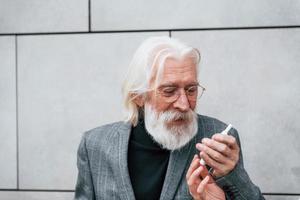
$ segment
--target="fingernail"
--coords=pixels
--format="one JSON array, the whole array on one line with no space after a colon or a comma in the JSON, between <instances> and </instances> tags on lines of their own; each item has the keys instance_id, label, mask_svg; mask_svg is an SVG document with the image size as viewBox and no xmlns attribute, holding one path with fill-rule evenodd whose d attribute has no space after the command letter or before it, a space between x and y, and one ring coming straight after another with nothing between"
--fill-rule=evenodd
<instances>
[{"instance_id":1,"label":"fingernail","mask_svg":"<svg viewBox=\"0 0 300 200\"><path fill-rule=\"evenodd\" d=\"M204 152L201 151L199 154L201 158L203 158Z\"/></svg>"},{"instance_id":2,"label":"fingernail","mask_svg":"<svg viewBox=\"0 0 300 200\"><path fill-rule=\"evenodd\" d=\"M204 138L202 141L202 143L206 143L210 140L208 138Z\"/></svg>"},{"instance_id":3,"label":"fingernail","mask_svg":"<svg viewBox=\"0 0 300 200\"><path fill-rule=\"evenodd\" d=\"M201 165L197 170L196 174L197 172L197 174L201 172L202 168L201 170Z\"/></svg>"},{"instance_id":4,"label":"fingernail","mask_svg":"<svg viewBox=\"0 0 300 200\"><path fill-rule=\"evenodd\" d=\"M211 138L216 139L220 138L220 134L218 133L217 133Z\"/></svg>"},{"instance_id":5,"label":"fingernail","mask_svg":"<svg viewBox=\"0 0 300 200\"><path fill-rule=\"evenodd\" d=\"M201 149L203 145L204 144L199 143L197 145L196 143L196 148L199 149Z\"/></svg>"}]
</instances>

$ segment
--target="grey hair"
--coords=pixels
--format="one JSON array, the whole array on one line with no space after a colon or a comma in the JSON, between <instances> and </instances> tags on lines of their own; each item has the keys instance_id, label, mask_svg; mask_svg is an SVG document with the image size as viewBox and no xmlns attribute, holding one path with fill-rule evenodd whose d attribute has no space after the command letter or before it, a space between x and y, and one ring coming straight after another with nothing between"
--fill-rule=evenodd
<instances>
[{"instance_id":1,"label":"grey hair","mask_svg":"<svg viewBox=\"0 0 300 200\"><path fill-rule=\"evenodd\" d=\"M197 73L200 60L200 52L195 48L189 46L177 39L164 36L159 36L155 37L151 37L145 40L139 47L136 51L132 59L124 81L122 89L123 97L123 101L126 111L125 121L131 123L134 127L137 124L139 116L139 106L133 101L139 96L145 97L146 92L150 91L150 80L155 77L155 87L159 84L160 78L164 68L164 63L167 58L173 58L180 59L188 57L193 59L197 67Z\"/></svg>"}]
</instances>

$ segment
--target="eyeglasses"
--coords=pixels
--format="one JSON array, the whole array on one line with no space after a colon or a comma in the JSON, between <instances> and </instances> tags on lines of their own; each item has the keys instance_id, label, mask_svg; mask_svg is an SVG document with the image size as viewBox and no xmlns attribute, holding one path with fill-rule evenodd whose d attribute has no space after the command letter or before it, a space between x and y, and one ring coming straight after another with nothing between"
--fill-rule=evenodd
<instances>
[{"instance_id":1,"label":"eyeglasses","mask_svg":"<svg viewBox=\"0 0 300 200\"><path fill-rule=\"evenodd\" d=\"M157 92L165 102L170 103L175 102L181 95L181 88L176 86L162 86L157 89ZM186 96L190 102L195 101L197 101L203 94L206 89L198 83L196 84L187 86L183 88Z\"/></svg>"}]
</instances>

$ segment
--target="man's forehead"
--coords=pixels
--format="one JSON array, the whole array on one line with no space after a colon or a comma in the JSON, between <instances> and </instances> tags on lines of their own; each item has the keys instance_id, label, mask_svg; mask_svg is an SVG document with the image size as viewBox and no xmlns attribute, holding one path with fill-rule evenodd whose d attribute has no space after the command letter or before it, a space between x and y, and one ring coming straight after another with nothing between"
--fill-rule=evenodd
<instances>
[{"instance_id":1,"label":"man's forehead","mask_svg":"<svg viewBox=\"0 0 300 200\"><path fill-rule=\"evenodd\" d=\"M167 85L172 85L176 86L185 85L190 84L188 85L196 84L197 82L197 64L190 58L181 59L181 60L173 58L169 58L165 60L163 68L160 71L156 72L156 75L151 83L155 83L156 86Z\"/></svg>"},{"instance_id":2,"label":"man's forehead","mask_svg":"<svg viewBox=\"0 0 300 200\"><path fill-rule=\"evenodd\" d=\"M196 65L194 61L190 58L181 59L167 58L164 64L163 73L183 73L183 72L196 70Z\"/></svg>"}]
</instances>

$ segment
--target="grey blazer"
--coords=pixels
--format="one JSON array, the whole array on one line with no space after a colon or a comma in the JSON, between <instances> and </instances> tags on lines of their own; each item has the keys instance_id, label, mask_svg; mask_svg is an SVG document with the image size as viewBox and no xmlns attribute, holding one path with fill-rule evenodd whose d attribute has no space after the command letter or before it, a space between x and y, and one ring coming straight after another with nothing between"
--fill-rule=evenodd
<instances>
[{"instance_id":1,"label":"grey blazer","mask_svg":"<svg viewBox=\"0 0 300 200\"><path fill-rule=\"evenodd\" d=\"M117 122L92 129L84 134L78 149L77 165L78 169L78 175L75 193L75 200L135 200L134 194L130 180L127 163L127 154L131 125L123 122ZM160 200L168 200L177 199L179 200L192 199L189 193L187 184L185 178L186 173L194 154L198 153L195 144L205 137L211 137L214 133L219 133L226 128L226 124L216 119L205 116L198 115L198 122L199 126L197 135L185 146L179 150L172 151L170 157L165 179L160 197ZM227 175L216 180L217 184L225 191L227 199L234 199L253 200L264 199L258 187L253 184L243 166L243 162L242 153L240 153L240 158L238 163L234 170ZM240 141L236 129L231 129L230 134L235 137L240 145Z\"/></svg>"}]
</instances>

